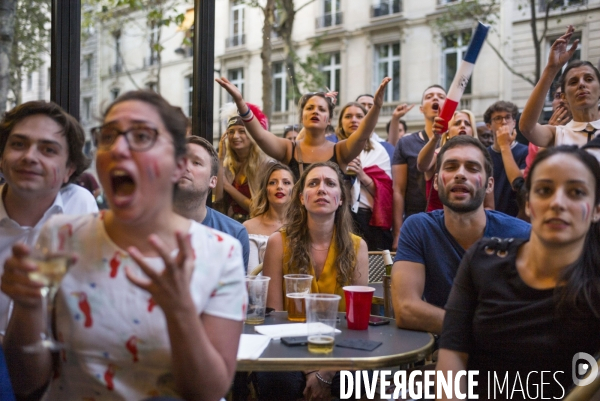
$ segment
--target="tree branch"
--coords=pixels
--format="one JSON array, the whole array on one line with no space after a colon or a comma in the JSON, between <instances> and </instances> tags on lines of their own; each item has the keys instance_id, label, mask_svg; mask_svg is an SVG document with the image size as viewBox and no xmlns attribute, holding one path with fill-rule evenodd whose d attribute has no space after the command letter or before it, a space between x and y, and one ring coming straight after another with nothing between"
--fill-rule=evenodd
<instances>
[{"instance_id":1,"label":"tree branch","mask_svg":"<svg viewBox=\"0 0 600 401\"><path fill-rule=\"evenodd\" d=\"M487 39L486 38L486 42L489 45L499 58L500 60L507 69L513 74L521 78L529 83L533 86L535 86L535 82L526 76L524 74L520 73L510 66L503 56L500 53L496 47Z\"/></svg>"},{"instance_id":2,"label":"tree branch","mask_svg":"<svg viewBox=\"0 0 600 401\"><path fill-rule=\"evenodd\" d=\"M314 2L316 0L311 0L301 6L297 9L296 8L295 13L299 12L301 10L308 5Z\"/></svg>"}]
</instances>

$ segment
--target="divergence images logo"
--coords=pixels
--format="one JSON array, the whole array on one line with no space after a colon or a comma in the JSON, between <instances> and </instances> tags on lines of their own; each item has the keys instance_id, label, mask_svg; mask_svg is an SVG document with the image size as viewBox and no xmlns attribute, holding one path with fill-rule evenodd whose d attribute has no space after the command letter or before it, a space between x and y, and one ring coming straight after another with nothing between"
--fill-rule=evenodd
<instances>
[{"instance_id":1,"label":"divergence images logo","mask_svg":"<svg viewBox=\"0 0 600 401\"><path fill-rule=\"evenodd\" d=\"M580 386L585 386L593 382L598 374L598 367L596 361L593 356L584 352L581 352L574 355L572 361L572 379L575 385ZM587 378L583 378L590 368L591 368L591 372ZM585 359L585 362L581 361Z\"/></svg>"}]
</instances>

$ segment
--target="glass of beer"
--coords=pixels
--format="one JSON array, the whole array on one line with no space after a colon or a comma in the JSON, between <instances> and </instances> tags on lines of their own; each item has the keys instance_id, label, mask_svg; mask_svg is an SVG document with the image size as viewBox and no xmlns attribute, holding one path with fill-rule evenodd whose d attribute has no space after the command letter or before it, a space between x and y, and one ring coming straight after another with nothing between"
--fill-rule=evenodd
<instances>
[{"instance_id":1,"label":"glass of beer","mask_svg":"<svg viewBox=\"0 0 600 401\"><path fill-rule=\"evenodd\" d=\"M306 322L305 296L310 293L313 276L304 274L288 274L284 276L286 292L286 308L288 312L288 320L298 322Z\"/></svg>"},{"instance_id":2,"label":"glass of beer","mask_svg":"<svg viewBox=\"0 0 600 401\"><path fill-rule=\"evenodd\" d=\"M308 351L314 353L328 353L333 352L335 331L339 301L341 297L335 294L309 294L305 297L306 301L307 319L308 341Z\"/></svg>"}]
</instances>

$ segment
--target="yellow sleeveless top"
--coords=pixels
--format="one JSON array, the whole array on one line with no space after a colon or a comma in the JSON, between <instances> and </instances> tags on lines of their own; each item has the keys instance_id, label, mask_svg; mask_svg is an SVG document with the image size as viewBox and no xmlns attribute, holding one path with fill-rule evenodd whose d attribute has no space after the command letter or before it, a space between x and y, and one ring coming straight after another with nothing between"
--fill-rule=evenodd
<instances>
[{"instance_id":1,"label":"yellow sleeveless top","mask_svg":"<svg viewBox=\"0 0 600 401\"><path fill-rule=\"evenodd\" d=\"M345 313L345 299L343 289L337 284L337 275L336 262L339 253L335 243L332 239L328 252L325 264L317 281L313 266L309 266L308 273L313 276L311 288L311 293L323 293L336 294L341 296L338 310ZM289 272L288 265L291 256L290 247L286 233L283 229L281 232L284 250L283 261L283 275L288 274L297 273L294 271ZM358 258L361 237L351 234L352 240L355 252ZM285 280L282 281L283 291L283 299L285 299ZM350 285L350 282L344 285ZM285 301L284 306L285 309Z\"/></svg>"}]
</instances>

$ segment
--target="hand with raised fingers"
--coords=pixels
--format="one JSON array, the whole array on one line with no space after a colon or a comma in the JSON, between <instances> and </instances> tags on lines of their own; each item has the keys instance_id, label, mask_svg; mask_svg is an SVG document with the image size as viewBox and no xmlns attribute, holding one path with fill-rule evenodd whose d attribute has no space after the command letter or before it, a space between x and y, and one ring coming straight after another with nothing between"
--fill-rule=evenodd
<instances>
[{"instance_id":1,"label":"hand with raised fingers","mask_svg":"<svg viewBox=\"0 0 600 401\"><path fill-rule=\"evenodd\" d=\"M571 121L572 117L568 109L563 105L559 105L553 113L548 122L549 125L557 126L561 125L565 125Z\"/></svg>"},{"instance_id":2,"label":"hand with raised fingers","mask_svg":"<svg viewBox=\"0 0 600 401\"><path fill-rule=\"evenodd\" d=\"M401 118L409 112L415 105L413 104L400 104L402 105L398 105L392 113L393 118L401 119L399 118Z\"/></svg>"},{"instance_id":3,"label":"hand with raised fingers","mask_svg":"<svg viewBox=\"0 0 600 401\"><path fill-rule=\"evenodd\" d=\"M30 251L26 245L22 244L15 244L12 249L12 255L5 262L0 287L2 291L12 299L14 303L26 308L41 308L42 304L41 290L44 284L33 280L29 277L29 273L36 271L38 267L33 261L29 259Z\"/></svg>"},{"instance_id":4,"label":"hand with raised fingers","mask_svg":"<svg viewBox=\"0 0 600 401\"><path fill-rule=\"evenodd\" d=\"M165 243L155 233L149 236L148 241L164 261L165 266L162 271L156 271L144 261L144 257L137 248L133 247L128 248L129 254L147 277L147 279L137 277L127 268L126 275L130 282L151 294L155 303L161 307L166 314L171 312L186 311L195 309L190 292L190 284L194 266L195 255L191 243L191 235L177 232L176 237L179 250L176 256L172 257Z\"/></svg>"},{"instance_id":5,"label":"hand with raised fingers","mask_svg":"<svg viewBox=\"0 0 600 401\"><path fill-rule=\"evenodd\" d=\"M332 104L335 106L337 103L337 101L338 91L329 91L325 93L325 96L331 99Z\"/></svg>"},{"instance_id":6,"label":"hand with raised fingers","mask_svg":"<svg viewBox=\"0 0 600 401\"><path fill-rule=\"evenodd\" d=\"M225 77L220 77L222 78L216 78L215 81L228 92L236 104L239 102L243 101L243 98L241 93L239 89Z\"/></svg>"},{"instance_id":7,"label":"hand with raised fingers","mask_svg":"<svg viewBox=\"0 0 600 401\"><path fill-rule=\"evenodd\" d=\"M391 78L387 77L385 77L382 81L377 90L375 93L373 100L374 100L374 106L376 106L380 109L383 104L385 92L386 87L391 80Z\"/></svg>"},{"instance_id":8,"label":"hand with raised fingers","mask_svg":"<svg viewBox=\"0 0 600 401\"><path fill-rule=\"evenodd\" d=\"M553 43L550 49L550 53L548 59L548 67L560 68L570 60L574 54L578 47L579 39L574 40L570 48L568 46L570 40L574 32L574 27L571 25L569 25L566 32Z\"/></svg>"}]
</instances>

